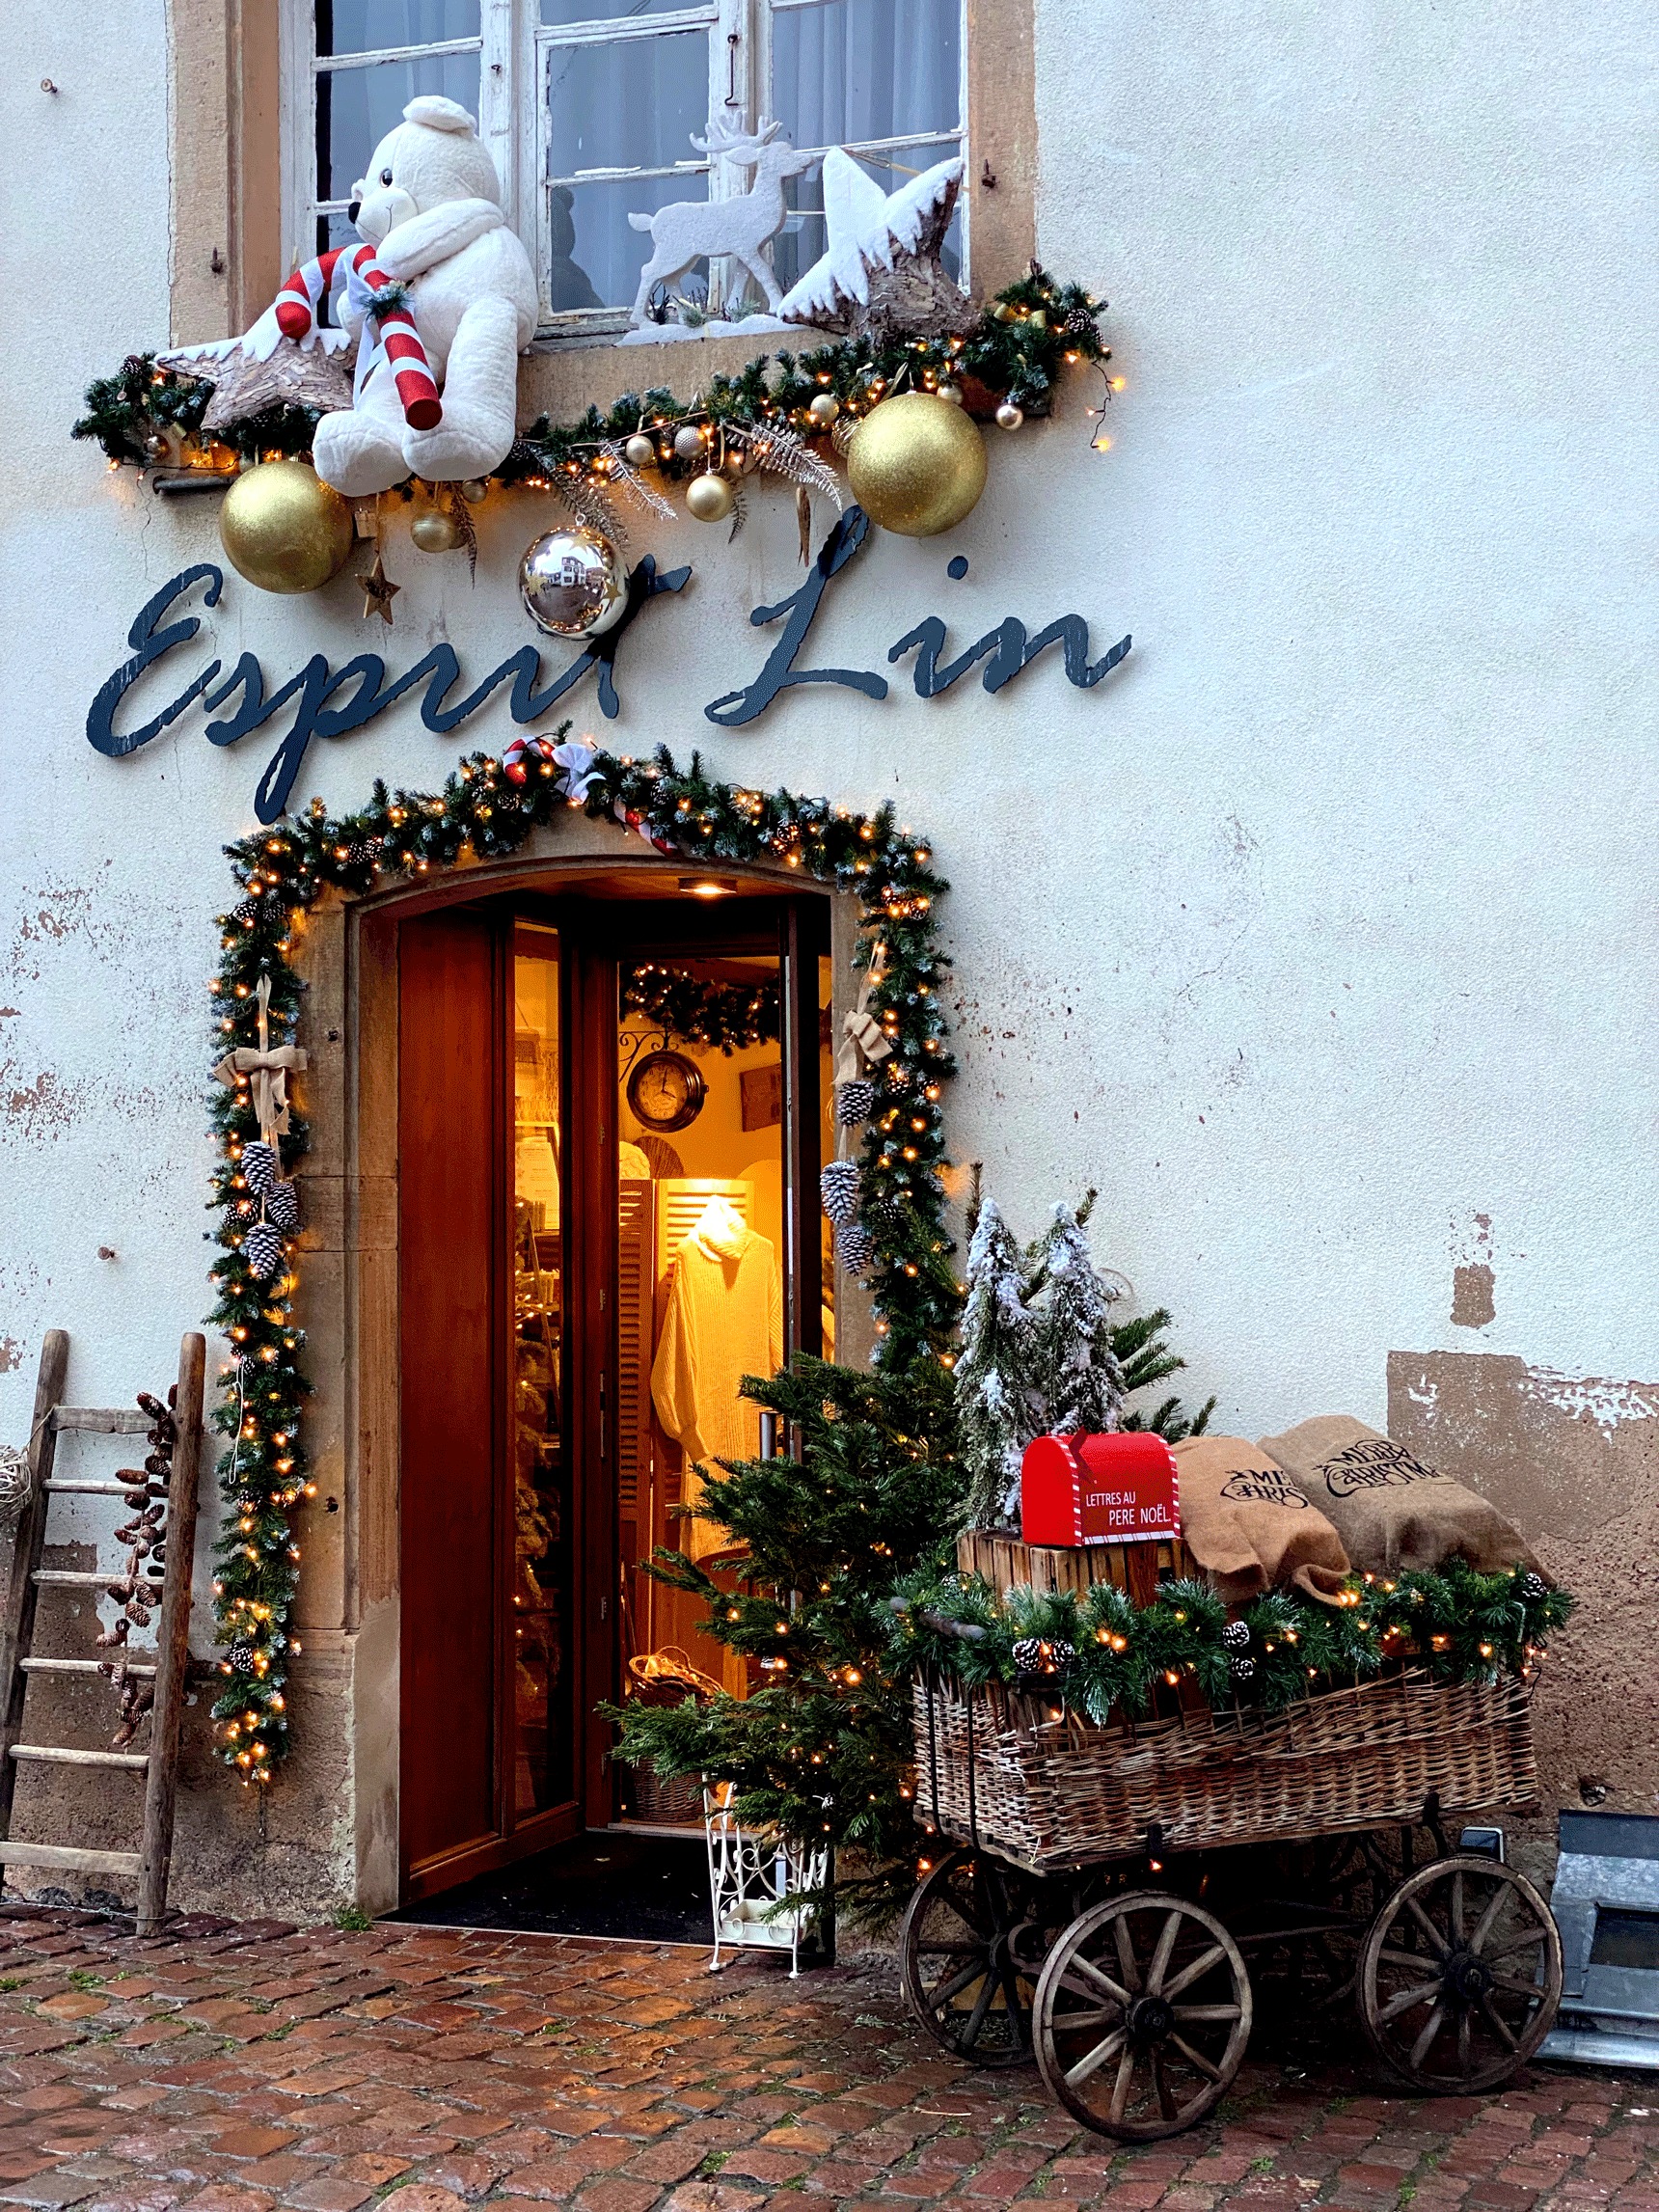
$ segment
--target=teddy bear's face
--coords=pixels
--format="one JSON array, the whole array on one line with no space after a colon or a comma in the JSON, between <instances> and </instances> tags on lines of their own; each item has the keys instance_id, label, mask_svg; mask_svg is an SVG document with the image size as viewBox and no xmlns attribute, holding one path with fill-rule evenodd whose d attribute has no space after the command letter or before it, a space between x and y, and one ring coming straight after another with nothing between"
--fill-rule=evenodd
<instances>
[{"instance_id":1,"label":"teddy bear's face","mask_svg":"<svg viewBox=\"0 0 1659 2212\"><path fill-rule=\"evenodd\" d=\"M381 140L369 160L367 175L353 186L349 217L364 239L377 248L394 230L416 215L449 202L480 198L501 205L501 189L491 156L478 141L472 117L453 100L427 96L408 103L403 122Z\"/></svg>"}]
</instances>

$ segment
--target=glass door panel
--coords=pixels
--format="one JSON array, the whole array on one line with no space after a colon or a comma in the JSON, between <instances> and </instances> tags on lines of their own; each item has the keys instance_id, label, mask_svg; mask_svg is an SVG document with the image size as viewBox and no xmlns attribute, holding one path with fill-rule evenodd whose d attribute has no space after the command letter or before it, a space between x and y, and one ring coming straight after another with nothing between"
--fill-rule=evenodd
<instances>
[{"instance_id":1,"label":"glass door panel","mask_svg":"<svg viewBox=\"0 0 1659 2212\"><path fill-rule=\"evenodd\" d=\"M512 1553L508 1613L512 1642L509 1735L514 1761L509 1795L516 1822L571 1799L575 1793L574 1686L572 1677L573 1458L565 1410L565 1297L559 940L556 930L522 922L515 928L512 969L513 1032L513 1112L510 1391L511 1398Z\"/></svg>"}]
</instances>

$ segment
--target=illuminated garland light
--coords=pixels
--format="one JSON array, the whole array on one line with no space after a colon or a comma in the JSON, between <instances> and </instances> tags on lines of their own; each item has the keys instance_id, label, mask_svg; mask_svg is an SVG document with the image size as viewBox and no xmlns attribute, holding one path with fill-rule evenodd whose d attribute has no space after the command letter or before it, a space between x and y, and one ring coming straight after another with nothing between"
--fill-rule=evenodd
<instances>
[{"instance_id":1,"label":"illuminated garland light","mask_svg":"<svg viewBox=\"0 0 1659 2212\"><path fill-rule=\"evenodd\" d=\"M1101 1724L1116 1713L1144 1714L1159 1682L1171 1688L1191 1680L1212 1706L1245 1701L1274 1712L1313 1691L1366 1679L1388 1663L1411 1661L1441 1681L1491 1681L1504 1672L1531 1680L1547 1651L1547 1638L1573 1611L1573 1598L1522 1567L1486 1575L1455 1556L1433 1571L1354 1575L1333 1607L1292 1592L1271 1591L1241 1609L1237 1620L1203 1581L1171 1582L1144 1608L1113 1585L1094 1585L1085 1595L1017 1588L1000 1597L977 1576L918 1577L904 1587L893 1638L893 1664L900 1669L934 1668L974 1685L993 1682L1040 1691ZM935 1623L944 1621L980 1628L984 1635L965 1641Z\"/></svg>"},{"instance_id":2,"label":"illuminated garland light","mask_svg":"<svg viewBox=\"0 0 1659 2212\"><path fill-rule=\"evenodd\" d=\"M942 1085L954 1073L938 994L948 969L932 915L946 885L930 871L931 848L899 824L890 804L868 817L782 791L767 795L710 780L695 754L683 772L665 749L647 763L598 751L581 806L590 817L622 823L655 843L734 864L785 861L861 901L864 922L854 964L862 970L883 954L868 1004L894 1044L880 1081L908 1118L903 1160L886 1161L875 1123L864 1133L865 1163L888 1169L859 1215L876 1252L866 1277L878 1314L878 1367L901 1372L916 1359L946 1363L961 1298L944 1220ZM290 1745L286 1695L290 1662L301 1647L290 1626L301 1561L291 1516L313 1494L303 1438L305 1336L293 1313L300 1261L293 1237L284 1240L282 1272L261 1280L243 1249L254 1217L241 1169L242 1149L258 1135L249 1086L215 1084L210 1113L222 1153L213 1180L216 1304L209 1319L232 1348L213 1423L228 1444L217 1470L228 1512L213 1588L221 1645L221 1756L249 1785L266 1785ZM460 761L438 795L389 790L378 780L361 811L331 818L321 805L226 849L241 895L220 921L221 961L212 982L214 1052L258 1042L258 984L268 977L270 1044L293 1042L303 987L291 959L310 909L329 888L356 894L470 858L502 859L574 809L559 781L544 774L515 786L497 758L479 751ZM281 1143L285 1174L308 1150L308 1126L296 1111Z\"/></svg>"},{"instance_id":3,"label":"illuminated garland light","mask_svg":"<svg viewBox=\"0 0 1659 2212\"><path fill-rule=\"evenodd\" d=\"M738 1050L777 1041L781 1032L781 994L776 976L759 977L752 986L716 983L662 963L639 963L624 969L620 981L621 1006L676 1038L719 1050L728 1056Z\"/></svg>"},{"instance_id":4,"label":"illuminated garland light","mask_svg":"<svg viewBox=\"0 0 1659 2212\"><path fill-rule=\"evenodd\" d=\"M600 498L627 491L632 471L619 452L629 438L644 436L656 447L652 472L676 483L708 470L714 447L724 456L725 439L773 424L802 439L845 441L848 426L899 390L952 391L986 415L999 402L1030 417L1047 414L1063 367L1084 362L1101 369L1107 396L1122 388L1122 378L1104 376L1109 354L1097 320L1106 306L1077 284L1061 284L1033 262L1029 274L1002 290L966 336L839 340L805 352L757 356L736 376L716 374L694 407L662 388L621 396L604 415L594 406L576 422L554 423L545 416L521 434L492 481L543 491L558 477L568 490ZM72 437L97 441L113 465L163 466L224 474L258 460L310 455L320 410L280 405L204 439L201 428L213 388L145 354L133 354L116 374L90 384ZM674 437L688 427L700 433L697 444L682 454ZM1110 443L1098 431L1091 442L1102 451Z\"/></svg>"}]
</instances>

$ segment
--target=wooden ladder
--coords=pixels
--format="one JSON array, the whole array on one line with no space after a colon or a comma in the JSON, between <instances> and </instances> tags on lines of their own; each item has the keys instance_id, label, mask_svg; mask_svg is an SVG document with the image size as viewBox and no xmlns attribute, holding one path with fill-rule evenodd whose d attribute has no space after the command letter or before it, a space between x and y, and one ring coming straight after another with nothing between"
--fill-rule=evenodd
<instances>
[{"instance_id":1,"label":"wooden ladder","mask_svg":"<svg viewBox=\"0 0 1659 2212\"><path fill-rule=\"evenodd\" d=\"M58 1436L68 1431L122 1435L148 1433L152 1418L141 1410L74 1407L62 1403L69 1348L68 1332L53 1328L44 1336L28 1454L30 1491L16 1530L9 1592L0 1629L0 1678L5 1703L0 1717L0 1865L21 1864L137 1878L137 1933L143 1937L158 1932L165 1910L174 1825L179 1725L186 1673L199 1468L203 1435L205 1343L202 1333L189 1332L182 1338L174 1418L177 1432L166 1510L166 1551L155 1650L149 1664L127 1664L128 1675L154 1679L148 1752L31 1744L21 1739L30 1675L93 1676L102 1671L96 1659L36 1656L33 1648L38 1598L42 1588L101 1591L118 1578L116 1571L63 1571L41 1569L50 1499L65 1493L126 1499L134 1484L53 1477ZM9 1840L18 1763L26 1761L122 1771L145 1779L140 1849L115 1851Z\"/></svg>"}]
</instances>

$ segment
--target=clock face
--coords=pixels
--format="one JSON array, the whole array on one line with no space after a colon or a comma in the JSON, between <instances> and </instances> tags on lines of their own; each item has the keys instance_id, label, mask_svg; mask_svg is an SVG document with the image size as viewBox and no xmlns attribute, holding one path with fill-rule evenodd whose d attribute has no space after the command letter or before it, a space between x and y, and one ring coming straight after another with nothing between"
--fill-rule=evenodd
<instances>
[{"instance_id":1,"label":"clock face","mask_svg":"<svg viewBox=\"0 0 1659 2212\"><path fill-rule=\"evenodd\" d=\"M706 1090L702 1076L694 1062L678 1052L654 1051L638 1062L628 1079L627 1094L630 1106L639 1121L650 1131L666 1133L684 1129L694 1120L705 1103Z\"/></svg>"}]
</instances>

